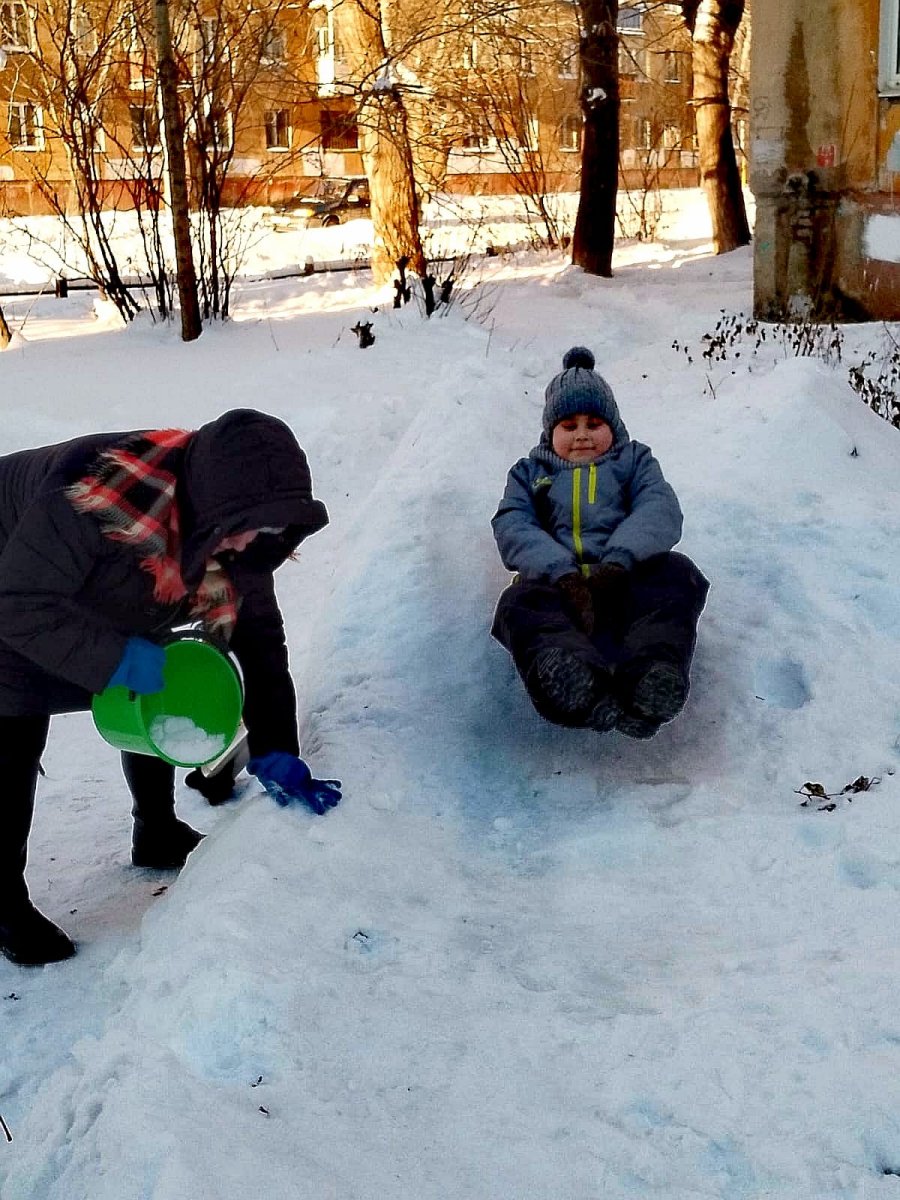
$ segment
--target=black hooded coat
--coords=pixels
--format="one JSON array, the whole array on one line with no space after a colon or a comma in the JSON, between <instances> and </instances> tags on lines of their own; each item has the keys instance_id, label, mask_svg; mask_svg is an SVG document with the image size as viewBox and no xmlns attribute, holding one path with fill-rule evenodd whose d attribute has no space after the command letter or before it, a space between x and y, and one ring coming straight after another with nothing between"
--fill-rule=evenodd
<instances>
[{"instance_id":1,"label":"black hooded coat","mask_svg":"<svg viewBox=\"0 0 900 1200\"><path fill-rule=\"evenodd\" d=\"M162 643L175 627L190 622L187 600L172 606L155 600L153 576L140 566L141 550L105 536L96 517L76 511L64 490L90 470L100 452L135 436L126 432L94 435L0 457L0 716L48 714L89 709L93 694L103 690L121 659L128 637L138 636ZM243 672L245 692L244 716L252 756L277 749L299 754L295 692L289 671L282 616L275 595L273 573L304 539L328 524L326 507L313 497L307 458L286 423L254 410L234 410L201 427L189 440L175 469L182 536L181 573L189 592L201 583L209 556L223 537L266 526L284 530L278 534L263 533L243 551L221 557L238 596L239 611L230 644Z\"/></svg>"}]
</instances>

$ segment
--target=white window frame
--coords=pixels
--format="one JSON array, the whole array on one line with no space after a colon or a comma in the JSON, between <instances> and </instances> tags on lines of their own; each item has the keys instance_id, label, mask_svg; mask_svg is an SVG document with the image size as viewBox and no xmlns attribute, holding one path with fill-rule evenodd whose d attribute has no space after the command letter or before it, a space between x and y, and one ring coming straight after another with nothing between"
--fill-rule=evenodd
<instances>
[{"instance_id":1,"label":"white window frame","mask_svg":"<svg viewBox=\"0 0 900 1200\"><path fill-rule=\"evenodd\" d=\"M558 51L557 66L557 79L577 80L579 75L580 57L580 48L577 40L571 39L561 43Z\"/></svg>"},{"instance_id":2,"label":"white window frame","mask_svg":"<svg viewBox=\"0 0 900 1200\"><path fill-rule=\"evenodd\" d=\"M536 62L536 57L538 50L536 42L532 39L528 37L524 37L519 46L519 68L523 77L535 77L537 73Z\"/></svg>"},{"instance_id":3,"label":"white window frame","mask_svg":"<svg viewBox=\"0 0 900 1200\"><path fill-rule=\"evenodd\" d=\"M71 20L71 32L73 51L77 59L83 60L96 53L98 46L97 31L89 12L81 8L73 10Z\"/></svg>"},{"instance_id":4,"label":"white window frame","mask_svg":"<svg viewBox=\"0 0 900 1200\"><path fill-rule=\"evenodd\" d=\"M883 95L900 95L900 0L881 0L880 46L879 61L879 92Z\"/></svg>"},{"instance_id":5,"label":"white window frame","mask_svg":"<svg viewBox=\"0 0 900 1200\"><path fill-rule=\"evenodd\" d=\"M223 49L219 43L224 28L218 16L202 16L193 32L194 47L191 56L191 72L194 80L201 81L206 77L208 70L213 70L227 57L227 49Z\"/></svg>"},{"instance_id":6,"label":"white window frame","mask_svg":"<svg viewBox=\"0 0 900 1200\"><path fill-rule=\"evenodd\" d=\"M680 150L682 147L682 131L679 124L672 122L667 122L663 124L661 135L661 145L664 150L671 151Z\"/></svg>"},{"instance_id":7,"label":"white window frame","mask_svg":"<svg viewBox=\"0 0 900 1200\"><path fill-rule=\"evenodd\" d=\"M81 126L83 141L89 136L91 141L91 149L93 153L105 154L107 146L102 114L97 113L88 103L73 111L72 117L73 123L77 121Z\"/></svg>"},{"instance_id":8,"label":"white window frame","mask_svg":"<svg viewBox=\"0 0 900 1200\"><path fill-rule=\"evenodd\" d=\"M570 113L562 115L558 125L558 145L561 153L580 153L582 148L583 130L584 121L580 114ZM577 132L577 145L569 144L568 134Z\"/></svg>"},{"instance_id":9,"label":"white window frame","mask_svg":"<svg viewBox=\"0 0 900 1200\"><path fill-rule=\"evenodd\" d=\"M497 139L485 129L478 130L474 128L465 134L458 148L462 153L473 154L482 154L491 152L497 148Z\"/></svg>"},{"instance_id":10,"label":"white window frame","mask_svg":"<svg viewBox=\"0 0 900 1200\"><path fill-rule=\"evenodd\" d=\"M293 131L289 109L277 109L267 110L264 117L266 148L268 153L284 153L289 152L292 146L292 139ZM278 117L280 113L284 114L286 123L285 127L286 137L286 144L275 143L269 144L270 130L274 130L277 137L278 123Z\"/></svg>"},{"instance_id":11,"label":"white window frame","mask_svg":"<svg viewBox=\"0 0 900 1200\"><path fill-rule=\"evenodd\" d=\"M42 150L45 144L43 111L41 107L26 101L8 101L7 106L7 137L11 149L26 152L36 152ZM18 120L20 129L28 129L26 114L30 111L32 117L31 128L34 141L13 141L12 133L13 111L18 111Z\"/></svg>"},{"instance_id":12,"label":"white window frame","mask_svg":"<svg viewBox=\"0 0 900 1200\"><path fill-rule=\"evenodd\" d=\"M540 149L540 122L538 117L534 115L528 115L522 132L521 149L528 153L537 153Z\"/></svg>"},{"instance_id":13,"label":"white window frame","mask_svg":"<svg viewBox=\"0 0 900 1200\"><path fill-rule=\"evenodd\" d=\"M203 150L207 153L228 153L234 149L234 121L232 112L223 106L218 106L212 101L207 101L203 109L203 134L212 129L214 136L210 141L204 135L201 143ZM221 127L211 119L214 108L218 108L223 119L223 123ZM220 140L217 135L220 130L226 134L226 140Z\"/></svg>"},{"instance_id":14,"label":"white window frame","mask_svg":"<svg viewBox=\"0 0 900 1200\"><path fill-rule=\"evenodd\" d=\"M682 82L682 56L680 52L672 49L663 50L663 79L665 83L672 83L676 84Z\"/></svg>"},{"instance_id":15,"label":"white window frame","mask_svg":"<svg viewBox=\"0 0 900 1200\"><path fill-rule=\"evenodd\" d=\"M287 32L283 23L277 22L266 28L261 49L261 62L268 66L282 66L287 60Z\"/></svg>"},{"instance_id":16,"label":"white window frame","mask_svg":"<svg viewBox=\"0 0 900 1200\"><path fill-rule=\"evenodd\" d=\"M155 46L144 40L134 13L129 13L126 19L128 24L127 48L129 79L129 88L133 90L143 90L155 86L156 76L154 62Z\"/></svg>"},{"instance_id":17,"label":"white window frame","mask_svg":"<svg viewBox=\"0 0 900 1200\"><path fill-rule=\"evenodd\" d=\"M333 4L327 0L323 2L313 3L309 7L312 15L312 28L315 44L315 55L320 62L325 61L335 65L345 65L345 50L338 23L335 19Z\"/></svg>"},{"instance_id":18,"label":"white window frame","mask_svg":"<svg viewBox=\"0 0 900 1200\"><path fill-rule=\"evenodd\" d=\"M136 103L128 106L131 135L131 149L140 153L151 154L161 151L162 147L162 133L161 122L158 112L152 104L148 105ZM154 144L144 144L144 139L135 139L135 129L134 112L138 110L147 113L152 113L156 118L156 139ZM144 132L147 132L147 121L141 122Z\"/></svg>"},{"instance_id":19,"label":"white window frame","mask_svg":"<svg viewBox=\"0 0 900 1200\"><path fill-rule=\"evenodd\" d=\"M617 23L617 33L633 36L643 36L644 31L643 26L644 10L642 5L635 3L630 3L620 7ZM635 15L638 21L637 25L632 24L626 25L621 23L623 19L623 14L626 10L629 15Z\"/></svg>"},{"instance_id":20,"label":"white window frame","mask_svg":"<svg viewBox=\"0 0 900 1200\"><path fill-rule=\"evenodd\" d=\"M0 49L10 52L31 51L33 44L33 34L30 11L25 0L0 0L0 11L8 10L9 20L1 24L0 28L5 29L11 36L11 40L0 40ZM17 34L24 28L25 42L15 40ZM15 16L17 11L20 15L18 20Z\"/></svg>"}]
</instances>

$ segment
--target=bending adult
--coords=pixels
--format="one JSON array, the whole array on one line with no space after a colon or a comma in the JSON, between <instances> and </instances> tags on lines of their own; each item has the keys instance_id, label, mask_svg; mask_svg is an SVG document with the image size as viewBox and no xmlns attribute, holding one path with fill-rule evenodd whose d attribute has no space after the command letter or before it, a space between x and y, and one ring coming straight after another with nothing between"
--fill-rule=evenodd
<instances>
[{"instance_id":1,"label":"bending adult","mask_svg":"<svg viewBox=\"0 0 900 1200\"><path fill-rule=\"evenodd\" d=\"M314 780L299 755L296 701L273 574L304 539L328 524L326 507L314 497L306 456L289 427L277 418L249 409L231 411L193 432L175 429L98 434L0 457L0 784L5 792L0 810L0 951L17 963L35 965L65 959L75 952L74 942L32 904L24 875L37 779L52 714L89 709L93 695L116 683L146 695L162 688L163 643L174 628L195 622L227 643L242 667L251 770L281 803L298 798L321 813L341 798L337 782ZM123 752L122 769L133 800L132 862L139 867L180 868L203 835L175 816L175 769L159 758Z\"/></svg>"}]
</instances>

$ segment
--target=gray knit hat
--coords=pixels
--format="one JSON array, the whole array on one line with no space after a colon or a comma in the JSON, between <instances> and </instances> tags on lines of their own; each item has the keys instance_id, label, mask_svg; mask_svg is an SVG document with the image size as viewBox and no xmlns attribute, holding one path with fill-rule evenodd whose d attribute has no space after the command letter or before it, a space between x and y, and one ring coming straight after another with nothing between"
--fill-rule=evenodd
<instances>
[{"instance_id":1,"label":"gray knit hat","mask_svg":"<svg viewBox=\"0 0 900 1200\"><path fill-rule=\"evenodd\" d=\"M593 370L595 359L593 353L586 347L574 346L563 357L563 371L552 379L546 388L542 442L550 443L553 429L561 420L580 414L596 415L611 427L615 445L628 440L628 435L620 416L612 389L603 377Z\"/></svg>"}]
</instances>

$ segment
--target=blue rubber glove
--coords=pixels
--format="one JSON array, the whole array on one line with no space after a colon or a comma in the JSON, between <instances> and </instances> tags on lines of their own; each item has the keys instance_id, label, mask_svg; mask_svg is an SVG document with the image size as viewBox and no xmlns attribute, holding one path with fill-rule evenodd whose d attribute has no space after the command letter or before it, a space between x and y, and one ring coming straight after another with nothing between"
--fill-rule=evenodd
<instances>
[{"instance_id":1,"label":"blue rubber glove","mask_svg":"<svg viewBox=\"0 0 900 1200\"><path fill-rule=\"evenodd\" d=\"M303 760L290 753L282 751L273 751L259 757L252 758L247 765L248 772L256 776L265 789L282 807L294 801L301 801L319 815L323 815L327 809L336 806L341 798L341 783L337 780L321 780L313 778L309 767Z\"/></svg>"},{"instance_id":2,"label":"blue rubber glove","mask_svg":"<svg viewBox=\"0 0 900 1200\"><path fill-rule=\"evenodd\" d=\"M150 694L161 691L164 686L163 668L165 661L165 652L163 648L145 639L131 636L127 641L123 655L107 686L123 686L138 694Z\"/></svg>"}]
</instances>

